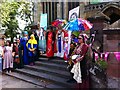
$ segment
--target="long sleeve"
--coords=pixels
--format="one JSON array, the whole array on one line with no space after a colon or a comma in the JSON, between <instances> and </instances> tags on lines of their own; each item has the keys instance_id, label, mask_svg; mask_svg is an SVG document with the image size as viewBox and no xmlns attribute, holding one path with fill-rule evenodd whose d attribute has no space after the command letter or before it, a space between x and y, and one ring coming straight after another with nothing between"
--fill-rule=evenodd
<instances>
[{"instance_id":1,"label":"long sleeve","mask_svg":"<svg viewBox=\"0 0 120 90\"><path fill-rule=\"evenodd\" d=\"M88 47L85 43L82 48L82 52L81 55L85 55L87 53Z\"/></svg>"},{"instance_id":2,"label":"long sleeve","mask_svg":"<svg viewBox=\"0 0 120 90\"><path fill-rule=\"evenodd\" d=\"M80 61L83 60L84 57L87 52L88 48L89 47L85 44L84 44L81 49L80 57L76 59L76 61Z\"/></svg>"}]
</instances>

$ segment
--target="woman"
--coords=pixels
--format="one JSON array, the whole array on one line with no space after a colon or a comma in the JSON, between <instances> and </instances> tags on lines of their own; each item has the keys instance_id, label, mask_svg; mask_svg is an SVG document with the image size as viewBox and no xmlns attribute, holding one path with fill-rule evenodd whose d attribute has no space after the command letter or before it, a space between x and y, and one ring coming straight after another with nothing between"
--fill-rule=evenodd
<instances>
[{"instance_id":1,"label":"woman","mask_svg":"<svg viewBox=\"0 0 120 90\"><path fill-rule=\"evenodd\" d=\"M3 66L3 70L5 70L7 72L11 72L11 70L13 67L13 61L12 50L11 43L12 42L8 41L6 43L4 54Z\"/></svg>"},{"instance_id":2,"label":"woman","mask_svg":"<svg viewBox=\"0 0 120 90\"><path fill-rule=\"evenodd\" d=\"M22 46L20 42L20 39L18 38L16 39L18 50L19 60L20 60L18 68L20 69L24 67L24 65L22 55Z\"/></svg>"},{"instance_id":3,"label":"woman","mask_svg":"<svg viewBox=\"0 0 120 90\"><path fill-rule=\"evenodd\" d=\"M49 59L53 57L54 55L54 47L55 37L55 33L53 32L53 28L54 27L50 26L48 32L46 34L46 52L47 56Z\"/></svg>"},{"instance_id":4,"label":"woman","mask_svg":"<svg viewBox=\"0 0 120 90\"><path fill-rule=\"evenodd\" d=\"M87 61L85 57L86 54L88 49L88 45L86 44L85 43L85 39L83 35L79 35L78 38L78 44L73 52L74 52L75 55L78 55L76 59L74 60L73 61L74 65L71 71L73 74L74 72L74 76L73 77L77 82L79 86L79 88L85 89L83 88L89 88L89 77L87 76L89 76L87 68ZM75 71L78 70L78 72Z\"/></svg>"},{"instance_id":5,"label":"woman","mask_svg":"<svg viewBox=\"0 0 120 90\"><path fill-rule=\"evenodd\" d=\"M33 34L30 36L30 38L27 43L26 45L29 51L28 52L29 59L30 61L30 65L34 65L34 63L35 59L34 61L35 58L37 46L37 40L35 40L35 38Z\"/></svg>"},{"instance_id":6,"label":"woman","mask_svg":"<svg viewBox=\"0 0 120 90\"><path fill-rule=\"evenodd\" d=\"M29 63L28 53L28 49L27 49L26 45L28 41L28 32L26 31L24 31L24 36L25 37L21 38L20 43L22 46L22 53L23 57L24 65L28 65Z\"/></svg>"},{"instance_id":7,"label":"woman","mask_svg":"<svg viewBox=\"0 0 120 90\"><path fill-rule=\"evenodd\" d=\"M16 42L14 42L13 45L13 59L14 57L13 63L13 67L14 69L18 68L20 62L18 52L18 47Z\"/></svg>"},{"instance_id":8,"label":"woman","mask_svg":"<svg viewBox=\"0 0 120 90\"><path fill-rule=\"evenodd\" d=\"M45 32L44 28L41 28L39 34L39 46L40 54L43 54L46 50L46 43L45 36Z\"/></svg>"}]
</instances>

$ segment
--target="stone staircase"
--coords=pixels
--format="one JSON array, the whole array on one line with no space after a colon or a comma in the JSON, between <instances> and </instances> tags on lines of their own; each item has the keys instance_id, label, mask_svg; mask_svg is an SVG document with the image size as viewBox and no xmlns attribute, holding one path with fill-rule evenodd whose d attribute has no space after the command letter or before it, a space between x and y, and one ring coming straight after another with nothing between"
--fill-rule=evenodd
<instances>
[{"instance_id":1,"label":"stone staircase","mask_svg":"<svg viewBox=\"0 0 120 90\"><path fill-rule=\"evenodd\" d=\"M66 61L65 63L63 59L59 58L56 57L50 60L48 60L48 58L44 56L40 56L39 61L36 61L34 66L25 65L23 69L17 69L13 72L11 73L7 73L7 75L23 80L36 85L46 88L50 89L51 88L72 88L72 87L74 83L72 83L72 84L65 82L69 79L70 75L67 69L67 65Z\"/></svg>"}]
</instances>

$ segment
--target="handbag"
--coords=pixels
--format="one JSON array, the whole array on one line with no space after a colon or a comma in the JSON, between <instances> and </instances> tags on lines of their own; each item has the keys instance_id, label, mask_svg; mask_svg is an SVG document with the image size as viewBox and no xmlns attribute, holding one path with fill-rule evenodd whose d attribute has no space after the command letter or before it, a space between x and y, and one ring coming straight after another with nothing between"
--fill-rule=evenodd
<instances>
[{"instance_id":1,"label":"handbag","mask_svg":"<svg viewBox=\"0 0 120 90\"><path fill-rule=\"evenodd\" d=\"M72 61L76 62L76 59L81 56L79 55L72 55L71 57Z\"/></svg>"},{"instance_id":2,"label":"handbag","mask_svg":"<svg viewBox=\"0 0 120 90\"><path fill-rule=\"evenodd\" d=\"M20 59L18 55L15 56L15 61L16 63L20 63Z\"/></svg>"}]
</instances>

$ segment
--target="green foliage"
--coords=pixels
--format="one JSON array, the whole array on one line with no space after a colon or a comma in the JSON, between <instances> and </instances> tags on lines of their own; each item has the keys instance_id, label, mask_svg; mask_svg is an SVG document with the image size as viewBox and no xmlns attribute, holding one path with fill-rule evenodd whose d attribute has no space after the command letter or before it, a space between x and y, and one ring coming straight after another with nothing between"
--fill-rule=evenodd
<instances>
[{"instance_id":1,"label":"green foliage","mask_svg":"<svg viewBox=\"0 0 120 90\"><path fill-rule=\"evenodd\" d=\"M18 15L20 15L21 19L27 22L30 21L32 23L33 22L31 18L32 14L31 15L32 10L29 9L32 8L32 7L29 2L21 2L21 8Z\"/></svg>"},{"instance_id":2,"label":"green foliage","mask_svg":"<svg viewBox=\"0 0 120 90\"><path fill-rule=\"evenodd\" d=\"M104 59L99 58L96 62L96 64L98 64L102 69L106 69L108 64L107 63Z\"/></svg>"},{"instance_id":3,"label":"green foliage","mask_svg":"<svg viewBox=\"0 0 120 90\"><path fill-rule=\"evenodd\" d=\"M22 20L26 21L26 22L30 21L31 24L33 22L31 18L32 14L31 16L31 12L30 7L31 9L30 3L24 1L18 2L14 1L10 2L6 0L7 1L5 1L1 3L0 4L0 24L1 22L2 26L7 27L6 32L5 30L5 34L7 37L11 37L13 40L13 37L15 37L17 32L19 28L18 23L18 21L16 17L20 16Z\"/></svg>"}]
</instances>

